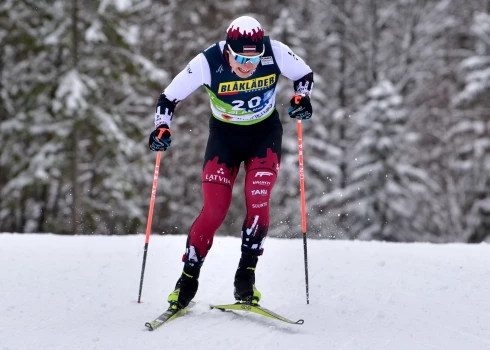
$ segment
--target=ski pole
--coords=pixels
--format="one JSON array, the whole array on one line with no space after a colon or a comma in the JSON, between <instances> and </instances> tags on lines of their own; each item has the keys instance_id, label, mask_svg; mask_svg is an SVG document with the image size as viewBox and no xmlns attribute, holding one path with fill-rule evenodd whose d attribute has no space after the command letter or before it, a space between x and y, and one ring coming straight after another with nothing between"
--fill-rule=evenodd
<instances>
[{"instance_id":1,"label":"ski pole","mask_svg":"<svg viewBox=\"0 0 490 350\"><path fill-rule=\"evenodd\" d=\"M298 142L299 164L300 186L301 207L302 219L302 226L303 240L304 254L305 274L306 296L306 301L309 305L309 293L308 270L307 247L306 215L305 191L304 180L303 152L302 131L302 126L301 119L297 119Z\"/></svg>"},{"instance_id":2,"label":"ski pole","mask_svg":"<svg viewBox=\"0 0 490 350\"><path fill-rule=\"evenodd\" d=\"M159 169L160 165L161 153L162 152L158 151L155 166L153 181L150 203L149 212L147 222L145 242L141 274L138 299L138 303L141 303L141 297L144 277L145 267L151 229L152 220L154 205L156 194L158 179ZM158 136L159 138L163 135L163 130L161 130Z\"/></svg>"}]
</instances>

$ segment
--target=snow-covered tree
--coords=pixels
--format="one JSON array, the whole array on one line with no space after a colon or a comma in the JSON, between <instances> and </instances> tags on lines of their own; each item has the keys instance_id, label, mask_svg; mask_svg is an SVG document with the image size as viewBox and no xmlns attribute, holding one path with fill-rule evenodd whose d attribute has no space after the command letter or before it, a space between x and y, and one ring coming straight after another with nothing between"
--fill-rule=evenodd
<instances>
[{"instance_id":1,"label":"snow-covered tree","mask_svg":"<svg viewBox=\"0 0 490 350\"><path fill-rule=\"evenodd\" d=\"M10 88L4 92L8 99L14 101L10 118L2 123L3 142L9 150L7 164L17 164L11 171L13 175L2 187L2 197L20 205L5 205L2 214L7 222L16 218L10 226L12 230L24 232L37 231L48 231L72 233L116 233L135 231L144 219L142 199L140 195L141 186L151 180L151 174L145 178L141 172L153 166L144 160L149 158L143 141L142 120L148 118L147 111L151 101L147 95L147 89L165 74L144 57L133 52L131 48L138 36L137 28L132 25L131 18L138 15L133 3L123 8L117 6L118 2L102 1L87 3L75 1L56 1L40 4L36 9L36 16L32 16L30 5L15 2L15 7L8 11L17 15L10 17L9 35L22 37L24 31L31 40L25 48L12 41L7 48L9 69L3 69L4 85ZM29 210L28 214L21 214L22 210Z\"/></svg>"},{"instance_id":2,"label":"snow-covered tree","mask_svg":"<svg viewBox=\"0 0 490 350\"><path fill-rule=\"evenodd\" d=\"M270 36L286 43L312 67L315 75L312 121L303 123L308 232L313 237L327 237L398 240L481 241L489 231L488 178L489 78L489 22L490 0L378 0L246 1L221 2L181 0L157 1L145 0L49 1L39 2L6 0L0 3L0 202L0 231L75 233L116 233L145 231L155 157L147 148L148 134L152 131L154 107L159 94L199 51L224 38L227 26L237 15L255 15ZM202 88L177 106L172 127L174 134L171 150L163 153L153 221L153 232L186 233L201 208L201 171L210 115L208 95ZM284 127L282 166L271 200L271 235L288 237L300 235L299 171L296 123L286 115L293 84L286 79L279 80L277 105ZM218 233L239 235L243 213L243 171L239 173L230 212Z\"/></svg>"},{"instance_id":3,"label":"snow-covered tree","mask_svg":"<svg viewBox=\"0 0 490 350\"><path fill-rule=\"evenodd\" d=\"M411 146L410 139L405 132L405 125L407 121L407 111L402 98L397 92L393 84L388 81L382 81L368 91L368 99L361 110L352 116L354 125L349 131L349 139L356 140L354 147L347 154L349 161L349 177L347 185L342 189L325 197L326 202L333 200L344 204L342 209L348 213L351 236L363 239L404 240L416 240L416 231L412 222L420 209L421 199L437 188L437 184L432 184L427 173L412 164L406 154L406 149Z\"/></svg>"},{"instance_id":4,"label":"snow-covered tree","mask_svg":"<svg viewBox=\"0 0 490 350\"><path fill-rule=\"evenodd\" d=\"M446 136L446 141L449 147L448 157L447 192L450 214L448 219L456 231L463 233L462 239L472 242L480 242L490 235L490 103L490 13L476 12L471 29L475 37L475 47L474 54L461 62L460 73L464 83L462 90L454 97L453 102L456 109L455 118Z\"/></svg>"},{"instance_id":5,"label":"snow-covered tree","mask_svg":"<svg viewBox=\"0 0 490 350\"><path fill-rule=\"evenodd\" d=\"M490 13L478 12L474 16L474 21L471 29L476 38L474 55L465 59L461 62L460 69L462 75L464 79L464 89L457 95L456 95L453 102L456 106L461 108L478 105L480 107L490 108L490 17Z\"/></svg>"}]
</instances>

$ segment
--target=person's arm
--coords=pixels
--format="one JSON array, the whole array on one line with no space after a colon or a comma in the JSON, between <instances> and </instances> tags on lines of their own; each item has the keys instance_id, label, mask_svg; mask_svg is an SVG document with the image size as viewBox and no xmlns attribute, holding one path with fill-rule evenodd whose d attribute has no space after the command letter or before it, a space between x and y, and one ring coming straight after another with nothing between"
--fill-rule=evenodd
<instances>
[{"instance_id":1,"label":"person's arm","mask_svg":"<svg viewBox=\"0 0 490 350\"><path fill-rule=\"evenodd\" d=\"M310 97L313 86L313 73L310 67L286 45L278 41L272 41L272 45L275 58L282 75L294 81L293 82L294 94L290 102L291 108L288 109L289 117L303 120L307 120L311 118L313 112Z\"/></svg>"},{"instance_id":2,"label":"person's arm","mask_svg":"<svg viewBox=\"0 0 490 350\"><path fill-rule=\"evenodd\" d=\"M172 81L162 93L159 97L156 107L155 116L155 129L162 125L170 126L176 105L188 96L198 88L204 84L210 84L210 75L209 66L206 59L202 54L198 54Z\"/></svg>"},{"instance_id":3,"label":"person's arm","mask_svg":"<svg viewBox=\"0 0 490 350\"><path fill-rule=\"evenodd\" d=\"M313 73L310 67L286 45L273 39L271 42L275 58L282 75L293 81L294 94L299 95L303 95L310 96L313 88Z\"/></svg>"},{"instance_id":4,"label":"person's arm","mask_svg":"<svg viewBox=\"0 0 490 350\"><path fill-rule=\"evenodd\" d=\"M170 127L174 112L177 103L184 99L199 87L204 84L210 84L210 72L208 63L203 55L199 54L188 64L186 68L177 75L159 97L156 107L155 116L155 130L152 131L149 138L149 148L153 151L165 151L170 147L172 134Z\"/></svg>"}]
</instances>

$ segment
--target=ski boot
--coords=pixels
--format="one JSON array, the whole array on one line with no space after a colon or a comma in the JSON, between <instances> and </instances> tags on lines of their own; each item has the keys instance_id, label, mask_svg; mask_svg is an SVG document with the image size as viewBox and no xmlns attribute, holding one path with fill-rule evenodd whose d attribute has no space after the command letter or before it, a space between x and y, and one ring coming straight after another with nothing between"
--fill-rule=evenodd
<instances>
[{"instance_id":1,"label":"ski boot","mask_svg":"<svg viewBox=\"0 0 490 350\"><path fill-rule=\"evenodd\" d=\"M255 270L258 260L258 256L245 254L242 254L237 271L235 275L234 284L234 298L239 302L251 303L249 304L257 305L261 297L261 293L256 289L255 284Z\"/></svg>"},{"instance_id":2,"label":"ski boot","mask_svg":"<svg viewBox=\"0 0 490 350\"><path fill-rule=\"evenodd\" d=\"M200 267L192 267L185 265L181 275L176 284L175 289L168 297L168 301L170 304L169 309L175 310L180 309L187 307L197 292L198 288L198 280L200 272Z\"/></svg>"}]
</instances>

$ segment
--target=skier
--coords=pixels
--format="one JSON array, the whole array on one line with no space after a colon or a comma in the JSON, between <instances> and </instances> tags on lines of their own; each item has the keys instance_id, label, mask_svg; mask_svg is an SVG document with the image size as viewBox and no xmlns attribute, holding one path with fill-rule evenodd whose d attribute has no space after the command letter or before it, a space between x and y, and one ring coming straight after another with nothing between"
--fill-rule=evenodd
<instances>
[{"instance_id":1,"label":"skier","mask_svg":"<svg viewBox=\"0 0 490 350\"><path fill-rule=\"evenodd\" d=\"M234 296L237 301L257 304L262 296L255 286L255 270L269 226L269 211L270 195L279 170L283 129L276 107L276 86L280 74L293 81L294 93L288 112L291 118L308 119L312 116L312 108L309 97L313 86L313 73L309 66L286 45L265 35L259 22L252 17L243 16L234 20L227 29L226 41L220 41L198 54L172 81L159 97L156 107L155 128L149 138L149 148L153 151L165 151L170 147L172 134L170 127L176 105L199 87L203 85L209 94L212 116L209 122L209 136L205 152L202 175L203 209L192 225L187 238L183 271L168 299L170 309L184 309L196 295L201 267L212 245L214 235L224 220L231 202L233 186L241 163L244 162L246 214L241 231L242 242L240 259L234 281Z\"/></svg>"}]
</instances>

